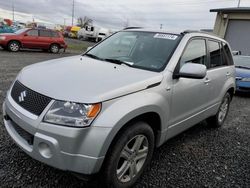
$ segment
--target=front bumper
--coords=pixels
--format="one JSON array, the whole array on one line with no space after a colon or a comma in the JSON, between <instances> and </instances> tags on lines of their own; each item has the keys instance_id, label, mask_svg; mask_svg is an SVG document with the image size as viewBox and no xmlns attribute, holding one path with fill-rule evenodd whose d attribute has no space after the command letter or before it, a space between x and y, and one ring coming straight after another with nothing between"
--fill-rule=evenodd
<instances>
[{"instance_id":1,"label":"front bumper","mask_svg":"<svg viewBox=\"0 0 250 188\"><path fill-rule=\"evenodd\" d=\"M236 83L236 91L245 92L250 92L250 82L249 81L245 81L237 80Z\"/></svg>"},{"instance_id":2,"label":"front bumper","mask_svg":"<svg viewBox=\"0 0 250 188\"><path fill-rule=\"evenodd\" d=\"M4 124L9 134L21 149L33 158L44 163L59 169L80 173L85 174L93 174L98 172L102 165L104 158L101 154L101 150L107 136L111 130L110 128L91 127L87 128L75 128L60 126L42 122L42 118L51 104L49 104L40 117L29 117L28 113L24 111L21 113L19 108L16 108L16 104L9 95L3 105Z\"/></svg>"}]
</instances>

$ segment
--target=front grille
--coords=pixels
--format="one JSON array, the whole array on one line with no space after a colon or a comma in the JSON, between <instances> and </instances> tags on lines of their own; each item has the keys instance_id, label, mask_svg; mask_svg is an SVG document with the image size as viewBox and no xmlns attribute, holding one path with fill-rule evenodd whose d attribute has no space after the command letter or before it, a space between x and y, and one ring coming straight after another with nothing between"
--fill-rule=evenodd
<instances>
[{"instance_id":1,"label":"front grille","mask_svg":"<svg viewBox=\"0 0 250 188\"><path fill-rule=\"evenodd\" d=\"M26 131L18 125L13 121L11 120L12 125L16 132L25 140L26 140L29 145L33 145L34 137L33 135Z\"/></svg>"},{"instance_id":2,"label":"front grille","mask_svg":"<svg viewBox=\"0 0 250 188\"><path fill-rule=\"evenodd\" d=\"M28 88L22 84L18 81L16 81L13 86L11 91L11 95L15 102L17 103L26 110L34 114L39 116L51 101L51 98L38 93Z\"/></svg>"}]
</instances>

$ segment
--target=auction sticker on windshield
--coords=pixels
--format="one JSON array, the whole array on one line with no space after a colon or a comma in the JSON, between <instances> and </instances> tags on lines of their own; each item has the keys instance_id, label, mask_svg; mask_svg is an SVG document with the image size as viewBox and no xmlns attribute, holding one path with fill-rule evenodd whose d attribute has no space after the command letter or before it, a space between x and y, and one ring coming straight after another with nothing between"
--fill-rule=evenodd
<instances>
[{"instance_id":1,"label":"auction sticker on windshield","mask_svg":"<svg viewBox=\"0 0 250 188\"><path fill-rule=\"evenodd\" d=\"M175 39L179 36L175 35L169 34L158 33L154 35L154 38L168 39L171 40L177 40Z\"/></svg>"}]
</instances>

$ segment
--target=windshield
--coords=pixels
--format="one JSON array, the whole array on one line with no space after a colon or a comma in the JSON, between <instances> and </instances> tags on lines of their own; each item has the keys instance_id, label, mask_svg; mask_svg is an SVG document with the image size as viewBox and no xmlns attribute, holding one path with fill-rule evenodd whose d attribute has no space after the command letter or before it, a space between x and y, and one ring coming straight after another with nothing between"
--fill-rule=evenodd
<instances>
[{"instance_id":1,"label":"windshield","mask_svg":"<svg viewBox=\"0 0 250 188\"><path fill-rule=\"evenodd\" d=\"M244 68L242 67L249 68L250 70L250 56L240 56L236 55L238 56L234 56L234 62L236 67L241 67Z\"/></svg>"},{"instance_id":2,"label":"windshield","mask_svg":"<svg viewBox=\"0 0 250 188\"><path fill-rule=\"evenodd\" d=\"M13 33L17 34L20 34L28 30L28 28L24 28L24 29L17 30L17 31Z\"/></svg>"},{"instance_id":3,"label":"windshield","mask_svg":"<svg viewBox=\"0 0 250 188\"><path fill-rule=\"evenodd\" d=\"M115 62L109 60L117 60L116 62L125 62L123 63L129 65L132 67L138 68L155 71L160 71L164 69L168 62L172 54L180 40L180 36L172 34L162 33L149 32L131 31L123 31L115 34L98 45L90 50L86 55L94 57L98 59L107 60L110 62Z\"/></svg>"}]
</instances>

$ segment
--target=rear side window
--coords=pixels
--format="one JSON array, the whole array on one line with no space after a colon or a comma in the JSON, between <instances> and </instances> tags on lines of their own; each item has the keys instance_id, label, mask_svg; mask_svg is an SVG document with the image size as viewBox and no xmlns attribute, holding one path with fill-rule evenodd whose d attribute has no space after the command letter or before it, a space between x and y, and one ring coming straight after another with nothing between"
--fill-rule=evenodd
<instances>
[{"instance_id":1,"label":"rear side window","mask_svg":"<svg viewBox=\"0 0 250 188\"><path fill-rule=\"evenodd\" d=\"M194 63L206 65L207 63L206 48L206 44L204 39L194 39L188 44L180 60L180 67L181 67L186 63Z\"/></svg>"},{"instance_id":2,"label":"rear side window","mask_svg":"<svg viewBox=\"0 0 250 188\"><path fill-rule=\"evenodd\" d=\"M33 28L33 30L29 30L27 33L28 36L38 36L38 30L34 30Z\"/></svg>"},{"instance_id":3,"label":"rear side window","mask_svg":"<svg viewBox=\"0 0 250 188\"><path fill-rule=\"evenodd\" d=\"M222 44L223 46L223 53L224 51L223 56L223 64L226 65L233 65L233 61L232 54L229 47L226 43L223 42Z\"/></svg>"},{"instance_id":4,"label":"rear side window","mask_svg":"<svg viewBox=\"0 0 250 188\"><path fill-rule=\"evenodd\" d=\"M51 37L51 32L48 30L40 30L39 32L39 36L42 37Z\"/></svg>"},{"instance_id":5,"label":"rear side window","mask_svg":"<svg viewBox=\"0 0 250 188\"><path fill-rule=\"evenodd\" d=\"M209 39L208 44L210 55L210 68L218 67L223 66L223 61L222 50L220 42L212 41L210 41Z\"/></svg>"}]
</instances>

